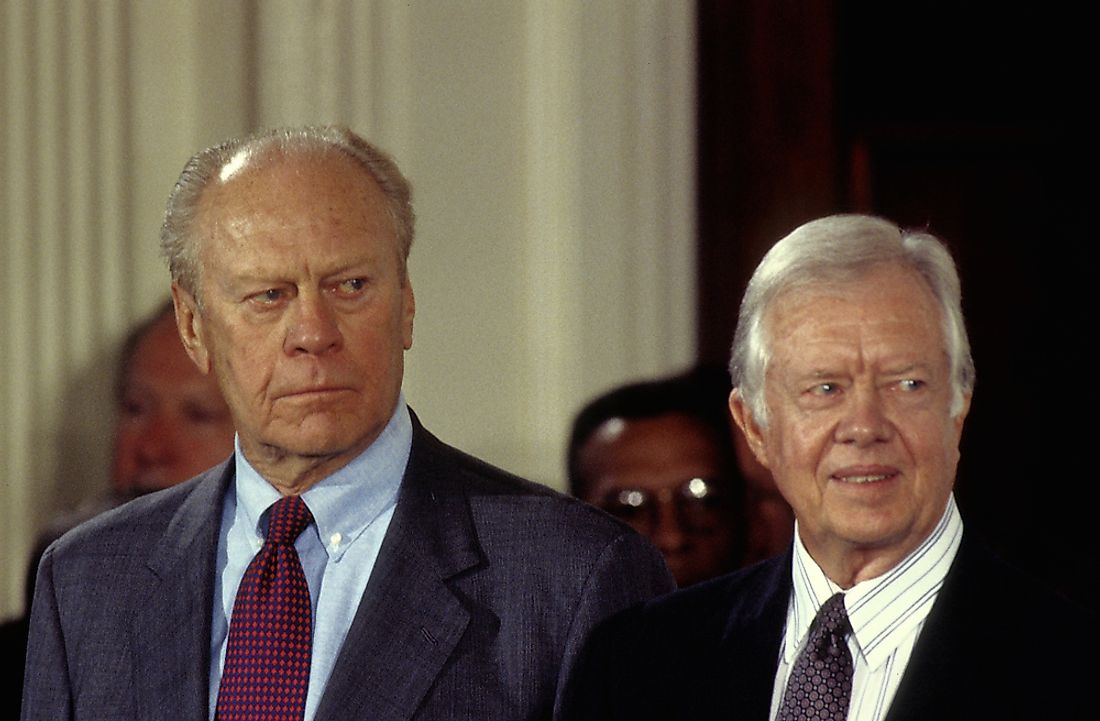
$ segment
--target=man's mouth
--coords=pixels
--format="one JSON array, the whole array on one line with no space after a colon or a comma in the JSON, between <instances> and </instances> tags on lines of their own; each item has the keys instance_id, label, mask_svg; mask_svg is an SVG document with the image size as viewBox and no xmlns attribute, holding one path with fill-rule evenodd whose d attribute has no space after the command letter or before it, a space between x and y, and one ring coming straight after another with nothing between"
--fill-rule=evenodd
<instances>
[{"instance_id":1,"label":"man's mouth","mask_svg":"<svg viewBox=\"0 0 1100 721\"><path fill-rule=\"evenodd\" d=\"M306 397L332 394L351 390L345 387L331 386L325 386L321 387L303 388L287 392L281 395L284 397Z\"/></svg>"},{"instance_id":2,"label":"man's mouth","mask_svg":"<svg viewBox=\"0 0 1100 721\"><path fill-rule=\"evenodd\" d=\"M834 481L856 485L864 485L876 483L888 480L899 475L896 469L879 467L881 468L874 468L850 469L835 472L831 477Z\"/></svg>"},{"instance_id":3,"label":"man's mouth","mask_svg":"<svg viewBox=\"0 0 1100 721\"><path fill-rule=\"evenodd\" d=\"M876 474L872 475L861 475L840 477L838 480L849 483L861 484L877 482L888 478L889 476L885 474Z\"/></svg>"}]
</instances>

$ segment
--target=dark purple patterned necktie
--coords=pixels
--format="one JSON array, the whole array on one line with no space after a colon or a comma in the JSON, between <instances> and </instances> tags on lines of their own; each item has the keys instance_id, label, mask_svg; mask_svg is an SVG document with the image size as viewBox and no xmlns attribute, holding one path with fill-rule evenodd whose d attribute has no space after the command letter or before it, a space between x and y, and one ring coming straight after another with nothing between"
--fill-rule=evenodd
<instances>
[{"instance_id":1,"label":"dark purple patterned necktie","mask_svg":"<svg viewBox=\"0 0 1100 721\"><path fill-rule=\"evenodd\" d=\"M793 664L776 721L846 721L852 688L853 664L846 638L851 629L844 604L844 595L838 592L823 605L812 623L807 643Z\"/></svg>"},{"instance_id":2,"label":"dark purple patterned necktie","mask_svg":"<svg viewBox=\"0 0 1100 721\"><path fill-rule=\"evenodd\" d=\"M305 504L297 495L281 498L271 507L265 543L246 569L236 595L231 618L225 662L217 700L216 717L219 721L302 721L310 670L312 626L310 594L294 541L314 519Z\"/></svg>"}]
</instances>

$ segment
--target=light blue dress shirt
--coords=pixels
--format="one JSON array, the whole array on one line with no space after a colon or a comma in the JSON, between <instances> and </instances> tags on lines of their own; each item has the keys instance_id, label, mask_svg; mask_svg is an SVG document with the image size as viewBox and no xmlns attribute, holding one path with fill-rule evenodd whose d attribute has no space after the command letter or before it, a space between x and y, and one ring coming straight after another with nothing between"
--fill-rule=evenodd
<instances>
[{"instance_id":1,"label":"light blue dress shirt","mask_svg":"<svg viewBox=\"0 0 1100 721\"><path fill-rule=\"evenodd\" d=\"M345 637L354 618L392 516L411 448L412 422L402 394L393 416L377 440L354 461L301 494L316 521L295 542L310 589L313 611L313 642L310 675L304 719L312 721ZM211 648L210 689L210 717L213 721L226 648L229 623L237 589L247 567L262 545L267 525L266 510L282 496L258 474L241 452L238 438L235 455L235 478L225 495L217 552Z\"/></svg>"}]
</instances>

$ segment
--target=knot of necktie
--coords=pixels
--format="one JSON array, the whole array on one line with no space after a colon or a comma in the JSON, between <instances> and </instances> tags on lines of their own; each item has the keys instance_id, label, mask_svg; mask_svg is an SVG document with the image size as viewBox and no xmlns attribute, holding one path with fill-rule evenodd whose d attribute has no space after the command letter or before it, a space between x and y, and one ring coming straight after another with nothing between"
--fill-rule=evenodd
<instances>
[{"instance_id":1,"label":"knot of necktie","mask_svg":"<svg viewBox=\"0 0 1100 721\"><path fill-rule=\"evenodd\" d=\"M287 496L274 503L269 513L268 528L266 536L267 543L275 545L292 545L305 528L313 522L313 516L304 502L299 496Z\"/></svg>"},{"instance_id":2,"label":"knot of necktie","mask_svg":"<svg viewBox=\"0 0 1100 721\"><path fill-rule=\"evenodd\" d=\"M850 701L853 673L853 663L846 638L851 629L842 593L837 593L821 606L812 624L806 645L793 664L777 716L777 721L846 721Z\"/></svg>"},{"instance_id":3,"label":"knot of necktie","mask_svg":"<svg viewBox=\"0 0 1100 721\"><path fill-rule=\"evenodd\" d=\"M847 651L846 638L851 629L851 625L846 612L843 593L837 593L824 603L816 616L811 634L813 645L820 657L829 656L837 656Z\"/></svg>"}]
</instances>

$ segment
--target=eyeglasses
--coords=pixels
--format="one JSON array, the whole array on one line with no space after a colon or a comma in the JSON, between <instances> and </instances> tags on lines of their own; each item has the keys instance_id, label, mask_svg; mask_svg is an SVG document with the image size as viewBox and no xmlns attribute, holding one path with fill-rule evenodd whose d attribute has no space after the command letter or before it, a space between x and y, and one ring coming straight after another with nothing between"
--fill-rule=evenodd
<instances>
[{"instance_id":1,"label":"eyeglasses","mask_svg":"<svg viewBox=\"0 0 1100 721\"><path fill-rule=\"evenodd\" d=\"M712 531L722 524L729 509L729 499L721 490L723 484L718 480L695 477L674 488L666 488L658 491L636 488L625 488L614 491L599 503L599 507L633 526L643 533L650 533L657 527L661 505L671 505L682 528L690 532L703 533Z\"/></svg>"}]
</instances>

